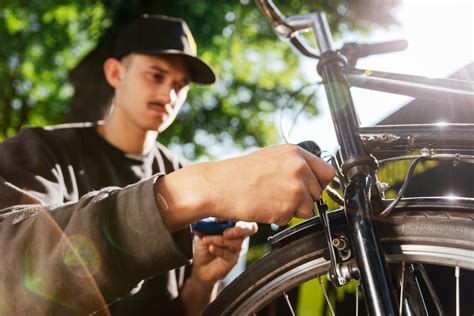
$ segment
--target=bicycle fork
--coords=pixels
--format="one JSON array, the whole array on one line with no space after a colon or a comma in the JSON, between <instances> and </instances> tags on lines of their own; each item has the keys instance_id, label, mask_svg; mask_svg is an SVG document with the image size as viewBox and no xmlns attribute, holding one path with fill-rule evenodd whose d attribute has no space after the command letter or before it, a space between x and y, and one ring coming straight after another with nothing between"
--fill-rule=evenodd
<instances>
[{"instance_id":1,"label":"bicycle fork","mask_svg":"<svg viewBox=\"0 0 474 316\"><path fill-rule=\"evenodd\" d=\"M349 223L349 229L351 245L345 236L336 236L332 234L327 212L327 207L321 200L316 204L327 242L331 264L328 274L328 279L337 286L343 286L351 279L360 279L363 291L365 295L368 310L370 315L397 315L395 299L390 284L382 252L372 219L371 198L371 191L375 183L370 175L358 175L353 178L346 191L345 198L345 205L346 217ZM357 265L349 261L351 254L351 247L354 253Z\"/></svg>"},{"instance_id":2,"label":"bicycle fork","mask_svg":"<svg viewBox=\"0 0 474 316\"><path fill-rule=\"evenodd\" d=\"M345 197L345 210L351 236L352 244L359 271L361 278L361 282L370 315L397 315L395 298L391 287L389 281L383 254L372 218L373 214L371 199L371 193L375 191L376 181L370 174L358 174L353 177L346 190Z\"/></svg>"}]
</instances>

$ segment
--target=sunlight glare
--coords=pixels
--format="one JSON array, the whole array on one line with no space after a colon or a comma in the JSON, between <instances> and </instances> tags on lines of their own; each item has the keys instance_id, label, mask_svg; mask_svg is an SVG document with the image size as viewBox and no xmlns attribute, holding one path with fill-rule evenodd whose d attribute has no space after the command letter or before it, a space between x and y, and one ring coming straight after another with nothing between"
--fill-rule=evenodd
<instances>
[{"instance_id":1,"label":"sunlight glare","mask_svg":"<svg viewBox=\"0 0 474 316\"><path fill-rule=\"evenodd\" d=\"M474 19L474 2L470 0L404 0L400 8L399 17L402 33L409 43L406 53L409 62L407 69L414 68L417 74L432 77L443 77L457 70L474 59Z\"/></svg>"}]
</instances>

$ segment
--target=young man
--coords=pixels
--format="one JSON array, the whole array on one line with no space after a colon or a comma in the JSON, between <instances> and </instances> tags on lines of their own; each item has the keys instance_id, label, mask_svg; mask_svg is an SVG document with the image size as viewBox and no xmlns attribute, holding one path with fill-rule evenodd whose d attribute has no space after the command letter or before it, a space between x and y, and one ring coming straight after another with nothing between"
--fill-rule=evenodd
<instances>
[{"instance_id":1,"label":"young man","mask_svg":"<svg viewBox=\"0 0 474 316\"><path fill-rule=\"evenodd\" d=\"M186 97L189 82L212 83L215 77L210 67L196 57L196 48L191 34L184 21L172 18L147 16L134 23L119 37L115 57L105 61L104 70L107 80L116 91L110 115L102 123L46 128L26 129L0 146L0 205L4 207L23 203L56 204L71 202L57 207L14 207L2 212L0 252L9 256L0 259L6 269L0 271L0 312L11 313L90 313L110 303L113 314L143 313L162 313L200 314L209 301L214 284L227 273L236 261L243 238L255 232L255 226L229 228L223 236L205 237L196 244L193 269L190 277L183 281L184 276L165 272L185 263L190 254L190 234L187 225L208 216L283 224L294 214L301 217L312 216L313 201L320 197L322 187L335 175L330 166L308 153L293 146L280 146L264 149L249 155L219 162L198 164L183 168L181 162L156 142L157 135L172 123ZM113 185L121 187L153 177L123 189L105 188ZM132 291L132 297L116 300ZM165 176L151 176L157 173Z\"/></svg>"},{"instance_id":2,"label":"young man","mask_svg":"<svg viewBox=\"0 0 474 316\"><path fill-rule=\"evenodd\" d=\"M215 82L215 75L209 66L196 57L196 47L192 35L184 21L174 18L158 16L146 16L131 24L120 35L116 44L114 58L109 58L103 66L107 82L116 90L111 110L105 121L96 127L97 133L108 143L123 154L135 155L146 160L140 165L149 171L139 177L145 178L157 173L168 174L181 167L181 163L156 141L158 134L171 125L184 102L191 82L207 84ZM125 311L138 312L151 312L155 306L163 314L200 314L210 301L212 292L218 280L222 279L237 262L241 247L244 238L256 232L256 223L244 225L241 221L236 228L227 229L222 237L211 237L197 238L194 255L194 263L190 277L184 280L184 269L156 277L143 284L140 291L131 298L126 298L111 307L112 311L119 314ZM119 167L119 171L131 168L124 165Z\"/></svg>"}]
</instances>

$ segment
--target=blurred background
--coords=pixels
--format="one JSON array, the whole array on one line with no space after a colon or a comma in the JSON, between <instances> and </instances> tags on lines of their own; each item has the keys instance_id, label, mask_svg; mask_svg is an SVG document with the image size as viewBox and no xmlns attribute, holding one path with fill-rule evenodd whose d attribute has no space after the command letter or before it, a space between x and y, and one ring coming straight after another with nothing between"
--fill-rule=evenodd
<instances>
[{"instance_id":1,"label":"blurred background","mask_svg":"<svg viewBox=\"0 0 474 316\"><path fill-rule=\"evenodd\" d=\"M304 118L316 117L321 108L316 102L316 86L310 84L318 80L309 73L302 77L305 61L301 60L285 44L277 40L269 24L251 0L194 1L188 0L167 1L145 0L81 0L38 0L24 1L7 0L0 3L0 36L2 43L0 50L0 139L12 136L23 126L42 125L76 121L94 121L100 119L110 101L111 91L104 82L101 63L110 55L113 39L118 29L143 13L177 16L186 20L196 38L199 54L217 70L219 82L210 88L193 87L187 103L173 128L160 135L160 141L167 144L191 160L210 158L221 158L231 153L237 153L245 148L262 146L282 142L275 121L277 112L285 107L298 111L305 103ZM324 10L328 12L335 37L340 39L342 34L357 32L367 35L370 30L397 25L396 13L398 1L357 0L349 1L310 1L295 0L277 2L285 14Z\"/></svg>"},{"instance_id":2,"label":"blurred background","mask_svg":"<svg viewBox=\"0 0 474 316\"><path fill-rule=\"evenodd\" d=\"M298 56L274 35L269 25L252 1L244 0L195 2L190 0L164 1L140 0L69 1L65 0L27 1L6 0L0 3L0 36L2 43L0 50L0 140L12 136L23 126L44 125L76 121L94 121L101 118L110 101L111 92L102 77L102 62L109 56L113 38L119 28L143 13L154 13L181 17L187 21L195 36L200 55L218 71L219 82L210 88L194 87L174 127L161 135L159 140L192 161L221 158L240 153L246 149L283 142L282 132L292 143L314 138L325 150L337 151L334 133L315 69L315 62ZM358 67L439 77L446 77L470 63L473 58L473 3L469 0L388 0L355 0L319 1L288 0L276 1L284 14L302 13L317 10L327 11L335 39L339 47L346 41L370 42L405 38L410 42L406 52L368 58L359 62ZM353 89L354 96L363 124L374 124L408 102L406 98Z\"/></svg>"}]
</instances>

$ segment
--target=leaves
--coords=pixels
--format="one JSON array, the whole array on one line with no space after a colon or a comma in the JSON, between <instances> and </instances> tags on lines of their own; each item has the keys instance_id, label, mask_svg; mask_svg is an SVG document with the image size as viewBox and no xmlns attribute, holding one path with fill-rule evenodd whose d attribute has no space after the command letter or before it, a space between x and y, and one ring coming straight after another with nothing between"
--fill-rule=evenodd
<instances>
[{"instance_id":1,"label":"leaves","mask_svg":"<svg viewBox=\"0 0 474 316\"><path fill-rule=\"evenodd\" d=\"M75 66L85 53L96 45L98 37L109 24L105 18L105 8L102 4L91 1L82 1L82 7L74 1L59 2L55 1L10 1L2 7L0 15L0 36L3 40L0 49L0 109L0 139L14 135L20 127L25 125L48 124L60 122L65 113L65 105L73 93L67 77L69 69Z\"/></svg>"},{"instance_id":2,"label":"leaves","mask_svg":"<svg viewBox=\"0 0 474 316\"><path fill-rule=\"evenodd\" d=\"M11 136L22 126L60 123L66 113L68 121L100 120L114 92L106 84L102 75L102 63L110 55L114 37L118 29L143 13L184 17L195 36L200 56L215 68L219 78L218 83L210 87L194 86L186 103L172 128L161 135L159 140L165 144L181 144L188 159L195 159L208 153L207 147L216 144L239 148L268 145L279 141L274 124L275 111L285 106L297 110L304 108L305 115L317 115L317 108L312 104L305 106L315 88L301 89L300 93L293 92L308 84L301 78L298 56L284 43L278 40L268 22L252 1L240 0L204 1L181 0L177 1L125 0L82 1L60 0L11 0L3 4L0 16L0 35L4 43L0 49L0 138ZM381 25L393 23L390 12L396 1L359 0L345 1L322 1L282 0L277 2L283 13L288 14L324 10L330 13L329 20L336 36L343 29L357 29L365 31L375 23ZM377 17L367 14L374 5L377 9Z\"/></svg>"}]
</instances>

